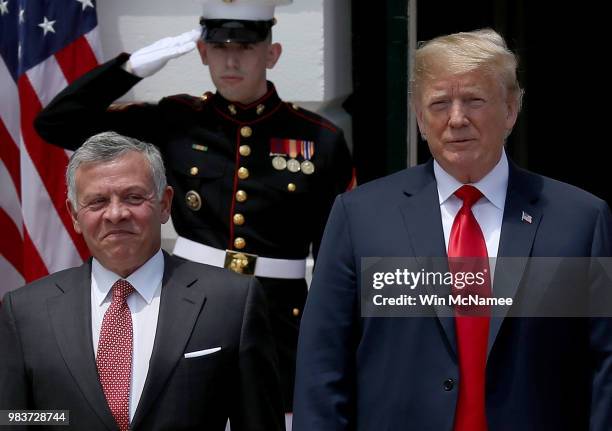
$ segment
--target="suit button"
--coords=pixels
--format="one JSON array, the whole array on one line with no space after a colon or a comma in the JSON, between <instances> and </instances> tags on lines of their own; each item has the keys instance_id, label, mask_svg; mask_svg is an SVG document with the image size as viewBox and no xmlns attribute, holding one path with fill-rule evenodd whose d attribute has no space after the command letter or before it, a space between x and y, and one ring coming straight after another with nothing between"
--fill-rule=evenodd
<instances>
[{"instance_id":1,"label":"suit button","mask_svg":"<svg viewBox=\"0 0 612 431\"><path fill-rule=\"evenodd\" d=\"M446 379L443 383L443 387L445 391L450 391L454 388L454 384L455 384L454 380L449 378L450 379Z\"/></svg>"},{"instance_id":2,"label":"suit button","mask_svg":"<svg viewBox=\"0 0 612 431\"><path fill-rule=\"evenodd\" d=\"M234 241L234 247L237 249L242 249L246 246L246 242L244 238L240 237L237 237Z\"/></svg>"},{"instance_id":3,"label":"suit button","mask_svg":"<svg viewBox=\"0 0 612 431\"><path fill-rule=\"evenodd\" d=\"M292 313L294 317L298 317L300 313L300 309L298 308L293 308Z\"/></svg>"},{"instance_id":4,"label":"suit button","mask_svg":"<svg viewBox=\"0 0 612 431\"><path fill-rule=\"evenodd\" d=\"M197 175L199 171L198 167L195 167L195 166L190 169L190 174L193 176Z\"/></svg>"},{"instance_id":5,"label":"suit button","mask_svg":"<svg viewBox=\"0 0 612 431\"><path fill-rule=\"evenodd\" d=\"M287 186L287 190L290 192L294 192L296 189L296 185L293 183L289 183Z\"/></svg>"},{"instance_id":6,"label":"suit button","mask_svg":"<svg viewBox=\"0 0 612 431\"><path fill-rule=\"evenodd\" d=\"M238 190L236 193L236 200L239 202L245 202L247 199L247 194L246 192L242 190Z\"/></svg>"},{"instance_id":7,"label":"suit button","mask_svg":"<svg viewBox=\"0 0 612 431\"><path fill-rule=\"evenodd\" d=\"M249 145L242 145L239 147L239 151L240 155L245 157L250 155L251 153L251 149Z\"/></svg>"},{"instance_id":8,"label":"suit button","mask_svg":"<svg viewBox=\"0 0 612 431\"><path fill-rule=\"evenodd\" d=\"M240 133L242 137L247 138L251 136L252 134L252 130L249 126L245 126L240 129Z\"/></svg>"},{"instance_id":9,"label":"suit button","mask_svg":"<svg viewBox=\"0 0 612 431\"><path fill-rule=\"evenodd\" d=\"M249 176L249 171L248 169L244 167L240 167L238 170L238 175L239 179L244 180L248 178Z\"/></svg>"},{"instance_id":10,"label":"suit button","mask_svg":"<svg viewBox=\"0 0 612 431\"><path fill-rule=\"evenodd\" d=\"M236 225L242 225L245 223L245 219L243 215L239 213L235 213L233 217L233 223Z\"/></svg>"}]
</instances>

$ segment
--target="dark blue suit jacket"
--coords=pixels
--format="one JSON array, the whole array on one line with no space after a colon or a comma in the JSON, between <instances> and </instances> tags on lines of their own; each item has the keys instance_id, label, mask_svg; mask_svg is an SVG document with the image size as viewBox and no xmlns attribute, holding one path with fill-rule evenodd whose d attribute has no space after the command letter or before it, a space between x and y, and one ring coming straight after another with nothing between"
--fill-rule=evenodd
<instances>
[{"instance_id":1,"label":"dark blue suit jacket","mask_svg":"<svg viewBox=\"0 0 612 431\"><path fill-rule=\"evenodd\" d=\"M345 431L452 430L458 393L459 377L453 317L361 318L359 305L360 261L362 257L389 256L447 256L432 162L372 182L338 197L329 219L301 325L294 406L294 431ZM491 319L486 376L486 412L490 430L612 430L612 318L519 318L507 317ZM605 202L575 187L522 170L511 163L498 256L571 257L612 255L612 216ZM494 295L518 298L529 267L519 265L502 284L494 284ZM531 224L523 220L523 212L532 216Z\"/></svg>"}]
</instances>

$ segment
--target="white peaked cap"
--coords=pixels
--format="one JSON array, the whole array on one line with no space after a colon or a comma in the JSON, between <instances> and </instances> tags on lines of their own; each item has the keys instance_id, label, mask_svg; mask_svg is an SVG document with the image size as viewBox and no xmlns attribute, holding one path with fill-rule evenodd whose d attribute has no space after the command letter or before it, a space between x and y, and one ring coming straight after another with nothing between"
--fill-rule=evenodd
<instances>
[{"instance_id":1,"label":"white peaked cap","mask_svg":"<svg viewBox=\"0 0 612 431\"><path fill-rule=\"evenodd\" d=\"M205 0L203 6L203 19L210 19L241 20L256 21L265 21L273 19L275 7L290 4L293 0Z\"/></svg>"}]
</instances>

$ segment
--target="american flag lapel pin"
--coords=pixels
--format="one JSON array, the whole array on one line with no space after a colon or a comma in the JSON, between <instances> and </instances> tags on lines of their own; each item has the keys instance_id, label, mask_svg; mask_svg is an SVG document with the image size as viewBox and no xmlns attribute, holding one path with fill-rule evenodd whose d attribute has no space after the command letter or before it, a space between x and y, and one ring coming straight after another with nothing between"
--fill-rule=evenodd
<instances>
[{"instance_id":1,"label":"american flag lapel pin","mask_svg":"<svg viewBox=\"0 0 612 431\"><path fill-rule=\"evenodd\" d=\"M521 220L522 221L531 224L533 220L532 221L532 216L527 213L524 211L522 211Z\"/></svg>"}]
</instances>

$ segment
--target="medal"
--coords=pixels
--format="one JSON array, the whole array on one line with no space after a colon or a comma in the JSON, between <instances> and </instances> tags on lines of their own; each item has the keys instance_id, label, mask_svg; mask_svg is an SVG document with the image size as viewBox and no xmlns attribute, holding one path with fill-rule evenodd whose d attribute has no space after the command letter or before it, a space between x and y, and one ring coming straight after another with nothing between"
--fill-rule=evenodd
<instances>
[{"instance_id":1,"label":"medal","mask_svg":"<svg viewBox=\"0 0 612 431\"><path fill-rule=\"evenodd\" d=\"M303 173L307 175L311 175L315 170L315 166L312 162L308 160L304 160L301 164L301 170Z\"/></svg>"},{"instance_id":2,"label":"medal","mask_svg":"<svg viewBox=\"0 0 612 431\"><path fill-rule=\"evenodd\" d=\"M291 172L295 173L299 171L300 171L300 162L299 162L295 159L292 158L287 161L287 169Z\"/></svg>"},{"instance_id":3,"label":"medal","mask_svg":"<svg viewBox=\"0 0 612 431\"><path fill-rule=\"evenodd\" d=\"M273 157L272 160L272 166L277 170L284 170L287 166L287 162L285 158L277 155L278 156Z\"/></svg>"}]
</instances>

